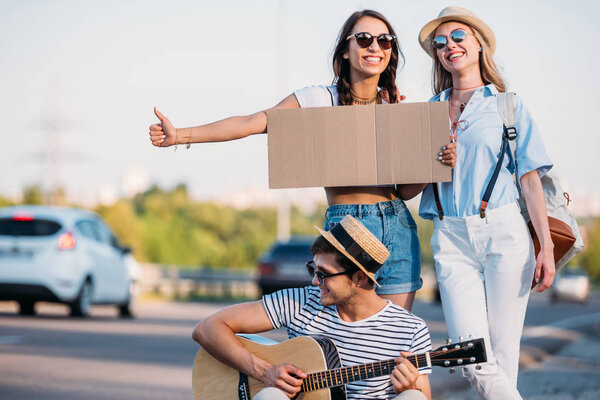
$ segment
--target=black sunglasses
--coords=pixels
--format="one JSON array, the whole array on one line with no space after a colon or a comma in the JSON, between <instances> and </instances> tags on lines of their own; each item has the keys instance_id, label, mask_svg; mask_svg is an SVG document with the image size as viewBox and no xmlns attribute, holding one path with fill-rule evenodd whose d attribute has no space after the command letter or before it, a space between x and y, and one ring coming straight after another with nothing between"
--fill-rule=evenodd
<instances>
[{"instance_id":1,"label":"black sunglasses","mask_svg":"<svg viewBox=\"0 0 600 400\"><path fill-rule=\"evenodd\" d=\"M360 32L347 36L346 40L352 39L350 38L355 37L358 45L362 48L368 48L373 42L374 36L367 32ZM377 38L377 42L379 46L382 50L387 50L391 48L393 41L396 37L390 34L381 34L375 38Z\"/></svg>"},{"instance_id":2,"label":"black sunglasses","mask_svg":"<svg viewBox=\"0 0 600 400\"><path fill-rule=\"evenodd\" d=\"M472 35L461 29L458 29L451 32L449 37L453 42L458 43L462 42L466 37L468 35ZM442 49L447 45L448 41L448 37L443 35L435 37L432 41L432 46L436 49Z\"/></svg>"},{"instance_id":3,"label":"black sunglasses","mask_svg":"<svg viewBox=\"0 0 600 400\"><path fill-rule=\"evenodd\" d=\"M351 275L358 270L346 270L342 272L333 274L328 274L317 270L313 260L306 262L306 267L309 274L312 277L316 276L318 281L320 285L324 285L324 280L328 278L340 275Z\"/></svg>"}]
</instances>

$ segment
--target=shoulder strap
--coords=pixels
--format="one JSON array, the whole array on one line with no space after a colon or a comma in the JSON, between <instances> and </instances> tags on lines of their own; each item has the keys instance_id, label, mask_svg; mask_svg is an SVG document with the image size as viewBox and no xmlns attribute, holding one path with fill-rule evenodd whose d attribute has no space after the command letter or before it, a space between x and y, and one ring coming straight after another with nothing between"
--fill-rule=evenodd
<instances>
[{"instance_id":1,"label":"shoulder strap","mask_svg":"<svg viewBox=\"0 0 600 400\"><path fill-rule=\"evenodd\" d=\"M498 111L502 119L504 127L502 137L502 143L498 161L493 174L484 193L480 207L480 214L481 218L485 218L485 212L493 189L500 171L504 156L509 146L515 168L514 173L515 180L520 195L520 188L517 176L516 140L517 135L517 131L514 125L515 113L515 109L514 92L505 92L496 94Z\"/></svg>"},{"instance_id":2,"label":"shoulder strap","mask_svg":"<svg viewBox=\"0 0 600 400\"><path fill-rule=\"evenodd\" d=\"M515 108L515 104L514 100L515 92L504 92L496 94L497 102L497 107L504 124L505 128L514 128Z\"/></svg>"},{"instance_id":3,"label":"shoulder strap","mask_svg":"<svg viewBox=\"0 0 600 400\"><path fill-rule=\"evenodd\" d=\"M516 94L513 92L497 93L497 106L504 125L504 134L508 136L510 148L510 153L515 169L514 175L517 186L520 189L519 183L517 178L518 174L517 172L516 145L516 141L517 131L514 125L515 113L515 109L516 107L514 98Z\"/></svg>"}]
</instances>

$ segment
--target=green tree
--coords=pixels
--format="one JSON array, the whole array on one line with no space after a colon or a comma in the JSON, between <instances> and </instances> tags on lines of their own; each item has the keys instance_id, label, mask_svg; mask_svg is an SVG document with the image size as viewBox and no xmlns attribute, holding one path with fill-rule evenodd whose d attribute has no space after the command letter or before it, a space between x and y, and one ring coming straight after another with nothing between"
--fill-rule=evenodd
<instances>
[{"instance_id":1,"label":"green tree","mask_svg":"<svg viewBox=\"0 0 600 400\"><path fill-rule=\"evenodd\" d=\"M424 219L418 216L418 214L416 211L412 213L417 224L417 228L421 252L421 258L423 266L428 266L433 267L433 258L432 249L430 243L431 238L433 231L433 225L432 221Z\"/></svg>"},{"instance_id":2,"label":"green tree","mask_svg":"<svg viewBox=\"0 0 600 400\"><path fill-rule=\"evenodd\" d=\"M24 187L23 192L23 204L35 204L37 205L44 204L44 192L39 184L27 185L29 186Z\"/></svg>"},{"instance_id":3,"label":"green tree","mask_svg":"<svg viewBox=\"0 0 600 400\"><path fill-rule=\"evenodd\" d=\"M13 202L7 198L3 196L0 196L0 207L6 207L14 204L13 203Z\"/></svg>"},{"instance_id":4,"label":"green tree","mask_svg":"<svg viewBox=\"0 0 600 400\"><path fill-rule=\"evenodd\" d=\"M581 231L585 233L584 237L585 241L585 247L584 251L570 262L571 265L582 265L587 271L592 281L600 282L600 218L596 218L586 223L580 224Z\"/></svg>"},{"instance_id":5,"label":"green tree","mask_svg":"<svg viewBox=\"0 0 600 400\"><path fill-rule=\"evenodd\" d=\"M131 247L133 254L138 261L148 261L144 249L142 234L142 227L141 222L135 212L134 205L128 200L122 199L110 206L99 206L95 211L104 218L104 219L114 232L121 242L123 244Z\"/></svg>"}]
</instances>

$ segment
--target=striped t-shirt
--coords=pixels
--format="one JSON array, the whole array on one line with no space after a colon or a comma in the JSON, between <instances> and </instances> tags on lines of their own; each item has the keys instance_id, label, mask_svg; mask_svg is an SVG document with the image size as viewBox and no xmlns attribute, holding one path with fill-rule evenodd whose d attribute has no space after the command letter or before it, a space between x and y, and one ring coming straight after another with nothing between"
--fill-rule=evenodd
<instances>
[{"instance_id":1,"label":"striped t-shirt","mask_svg":"<svg viewBox=\"0 0 600 400\"><path fill-rule=\"evenodd\" d=\"M290 338L307 335L324 335L331 339L337 347L341 359L342 367L397 358L401 351L410 351L417 354L432 350L429 332L424 321L401 307L389 302L382 310L368 318L354 322L347 322L341 319L335 306L323 306L320 302L319 288L312 286L303 288L285 289L263 297L263 303L268 316L274 328L286 327ZM395 396L389 375L346 384L347 399L391 399ZM431 373L431 367L423 367L418 370L423 374Z\"/></svg>"}]
</instances>

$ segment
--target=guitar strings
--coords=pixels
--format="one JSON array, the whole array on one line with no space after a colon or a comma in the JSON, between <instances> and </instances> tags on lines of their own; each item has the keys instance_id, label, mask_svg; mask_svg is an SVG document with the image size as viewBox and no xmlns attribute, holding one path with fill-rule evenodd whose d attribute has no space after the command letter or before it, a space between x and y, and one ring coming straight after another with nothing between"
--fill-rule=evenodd
<instances>
[{"instance_id":1,"label":"guitar strings","mask_svg":"<svg viewBox=\"0 0 600 400\"><path fill-rule=\"evenodd\" d=\"M309 374L302 384L302 391L313 391L333 386L337 386L354 381L371 378L371 377L380 376L391 373L390 371L396 364L395 359L391 359L377 362L351 366L316 372ZM461 357L453 358L448 358L447 355L458 351L465 350L465 346L458 348L450 348L446 350L428 352L432 360L444 354L446 360L453 361ZM420 365L427 365L427 353L407 357L415 366Z\"/></svg>"},{"instance_id":2,"label":"guitar strings","mask_svg":"<svg viewBox=\"0 0 600 400\"><path fill-rule=\"evenodd\" d=\"M391 374L391 370L396 364L395 359L390 359L382 361L339 368L330 370L321 371L309 374L302 384L301 391L311 391L333 386L337 386L354 381L365 379L373 377ZM427 365L427 358L426 354L419 354L407 357L414 365Z\"/></svg>"}]
</instances>

